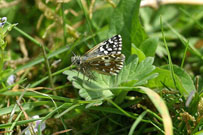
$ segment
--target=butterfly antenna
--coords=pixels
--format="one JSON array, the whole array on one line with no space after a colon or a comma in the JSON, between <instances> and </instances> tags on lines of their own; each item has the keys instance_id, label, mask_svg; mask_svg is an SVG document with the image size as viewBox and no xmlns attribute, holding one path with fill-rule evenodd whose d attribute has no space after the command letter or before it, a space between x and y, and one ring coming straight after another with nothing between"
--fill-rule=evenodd
<instances>
[{"instance_id":1,"label":"butterfly antenna","mask_svg":"<svg viewBox=\"0 0 203 135\"><path fill-rule=\"evenodd\" d=\"M66 48L70 49L70 46L66 45ZM77 55L73 52L71 53L75 56Z\"/></svg>"},{"instance_id":2,"label":"butterfly antenna","mask_svg":"<svg viewBox=\"0 0 203 135\"><path fill-rule=\"evenodd\" d=\"M75 56L77 55L73 52L71 53Z\"/></svg>"}]
</instances>

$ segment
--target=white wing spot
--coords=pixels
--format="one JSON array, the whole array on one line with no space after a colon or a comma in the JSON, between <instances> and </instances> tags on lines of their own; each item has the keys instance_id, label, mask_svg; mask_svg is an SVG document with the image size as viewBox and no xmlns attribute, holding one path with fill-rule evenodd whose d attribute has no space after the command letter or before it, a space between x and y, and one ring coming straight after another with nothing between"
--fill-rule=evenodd
<instances>
[{"instance_id":1,"label":"white wing spot","mask_svg":"<svg viewBox=\"0 0 203 135\"><path fill-rule=\"evenodd\" d=\"M108 54L108 51L104 51L104 54Z\"/></svg>"},{"instance_id":2,"label":"white wing spot","mask_svg":"<svg viewBox=\"0 0 203 135\"><path fill-rule=\"evenodd\" d=\"M112 51L112 48L109 48L106 50L111 51Z\"/></svg>"},{"instance_id":3,"label":"white wing spot","mask_svg":"<svg viewBox=\"0 0 203 135\"><path fill-rule=\"evenodd\" d=\"M107 40L110 41L108 42L112 44L113 42L111 39Z\"/></svg>"},{"instance_id":4,"label":"white wing spot","mask_svg":"<svg viewBox=\"0 0 203 135\"><path fill-rule=\"evenodd\" d=\"M113 72L108 72L112 75L117 75L117 74Z\"/></svg>"},{"instance_id":5,"label":"white wing spot","mask_svg":"<svg viewBox=\"0 0 203 135\"><path fill-rule=\"evenodd\" d=\"M100 51L104 51L104 48L102 47L100 47Z\"/></svg>"},{"instance_id":6,"label":"white wing spot","mask_svg":"<svg viewBox=\"0 0 203 135\"><path fill-rule=\"evenodd\" d=\"M118 64L115 65L118 67L122 67L122 65Z\"/></svg>"},{"instance_id":7,"label":"white wing spot","mask_svg":"<svg viewBox=\"0 0 203 135\"><path fill-rule=\"evenodd\" d=\"M110 63L105 63L105 66L110 66L112 64Z\"/></svg>"},{"instance_id":8,"label":"white wing spot","mask_svg":"<svg viewBox=\"0 0 203 135\"><path fill-rule=\"evenodd\" d=\"M116 51L112 51L111 54L116 54Z\"/></svg>"},{"instance_id":9,"label":"white wing spot","mask_svg":"<svg viewBox=\"0 0 203 135\"><path fill-rule=\"evenodd\" d=\"M120 70L113 70L118 73Z\"/></svg>"}]
</instances>

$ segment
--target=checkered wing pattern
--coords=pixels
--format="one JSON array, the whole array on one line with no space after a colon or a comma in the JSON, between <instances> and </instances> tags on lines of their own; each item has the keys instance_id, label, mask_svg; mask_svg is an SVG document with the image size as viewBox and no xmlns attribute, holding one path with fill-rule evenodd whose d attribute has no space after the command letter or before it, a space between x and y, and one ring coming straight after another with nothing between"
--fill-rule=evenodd
<instances>
[{"instance_id":1,"label":"checkered wing pattern","mask_svg":"<svg viewBox=\"0 0 203 135\"><path fill-rule=\"evenodd\" d=\"M121 54L122 46L122 39L120 35L116 35L111 38L103 42L102 42L91 49L85 53L85 56L89 57L93 57L106 55L113 54Z\"/></svg>"},{"instance_id":2,"label":"checkered wing pattern","mask_svg":"<svg viewBox=\"0 0 203 135\"><path fill-rule=\"evenodd\" d=\"M87 65L89 65L89 68L103 74L108 75L117 75L122 68L123 67L123 63L125 59L125 56L122 54L108 54L110 55L101 56L92 58L91 60L87 61Z\"/></svg>"},{"instance_id":3,"label":"checkered wing pattern","mask_svg":"<svg viewBox=\"0 0 203 135\"><path fill-rule=\"evenodd\" d=\"M94 78L91 76L90 70L94 70L100 73L107 75L117 75L122 68L123 67L123 63L125 59L125 57L122 53L121 55L122 45L122 39L120 35L116 35L111 38L103 42L102 42L91 49L87 52L86 52L84 56L78 57L80 56L75 56L72 58L72 62L77 65L79 70L83 73L90 78Z\"/></svg>"}]
</instances>

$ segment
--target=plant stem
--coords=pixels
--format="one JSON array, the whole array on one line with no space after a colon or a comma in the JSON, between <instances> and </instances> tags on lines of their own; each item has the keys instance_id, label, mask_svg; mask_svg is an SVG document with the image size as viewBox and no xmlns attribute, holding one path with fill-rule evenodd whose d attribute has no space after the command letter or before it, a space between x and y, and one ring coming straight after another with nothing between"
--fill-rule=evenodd
<instances>
[{"instance_id":1,"label":"plant stem","mask_svg":"<svg viewBox=\"0 0 203 135\"><path fill-rule=\"evenodd\" d=\"M74 68L76 66L70 66L68 67L67 67L58 71L53 73L52 76L55 76L62 73L63 72L70 69ZM46 77L45 77L38 81L34 83L30 86L31 88L35 87L41 83L48 79L47 75Z\"/></svg>"},{"instance_id":2,"label":"plant stem","mask_svg":"<svg viewBox=\"0 0 203 135\"><path fill-rule=\"evenodd\" d=\"M33 42L37 45L42 48L43 54L43 56L45 60L45 64L47 68L50 82L51 86L51 88L55 89L54 88L54 85L51 72L50 66L47 56L46 51L49 51L49 49L44 46L44 45L39 43L39 42L29 35L17 27L15 25L14 29L20 33ZM53 94L56 95L56 93L54 90ZM7 22L10 26L11 24Z\"/></svg>"},{"instance_id":3,"label":"plant stem","mask_svg":"<svg viewBox=\"0 0 203 135\"><path fill-rule=\"evenodd\" d=\"M45 60L45 64L48 71L49 80L51 85L51 89L52 87L54 90L54 85L52 77L52 75L49 62L47 56L45 48L43 44L41 45L42 47L43 55ZM57 92L53 91L53 94L56 95L56 93Z\"/></svg>"},{"instance_id":4,"label":"plant stem","mask_svg":"<svg viewBox=\"0 0 203 135\"><path fill-rule=\"evenodd\" d=\"M4 71L3 70L4 58L4 53L3 48L0 53L1 53L0 62L0 72Z\"/></svg>"},{"instance_id":5,"label":"plant stem","mask_svg":"<svg viewBox=\"0 0 203 135\"><path fill-rule=\"evenodd\" d=\"M171 74L171 78L172 77L175 88L178 90L176 83L174 69L173 70L173 65L170 53L167 43L165 37L164 33L162 20L162 16L160 16L160 22L162 34L163 41L168 55L169 66Z\"/></svg>"},{"instance_id":6,"label":"plant stem","mask_svg":"<svg viewBox=\"0 0 203 135\"><path fill-rule=\"evenodd\" d=\"M17 27L15 25L14 29L20 33L27 38L40 47L42 47L42 45L35 39L23 31ZM46 51L49 51L49 49L45 47ZM10 25L12 25L8 22L5 22Z\"/></svg>"},{"instance_id":7,"label":"plant stem","mask_svg":"<svg viewBox=\"0 0 203 135\"><path fill-rule=\"evenodd\" d=\"M66 45L67 44L66 39L67 35L66 32L67 34L66 29L66 25L64 11L64 4L62 3L61 2L62 6L61 4L62 8L61 9L63 21L63 25L64 39L64 45Z\"/></svg>"},{"instance_id":8,"label":"plant stem","mask_svg":"<svg viewBox=\"0 0 203 135\"><path fill-rule=\"evenodd\" d=\"M183 68L184 64L184 62L188 48L189 44L189 40L186 44L186 47L184 52L184 56L183 56L181 64L181 68Z\"/></svg>"},{"instance_id":9,"label":"plant stem","mask_svg":"<svg viewBox=\"0 0 203 135\"><path fill-rule=\"evenodd\" d=\"M182 4L187 5L185 4L192 5L203 5L203 1L201 0L159 0L161 1L155 0L143 0L141 3L140 7L144 7L148 6L156 9L161 5L174 4Z\"/></svg>"}]
</instances>

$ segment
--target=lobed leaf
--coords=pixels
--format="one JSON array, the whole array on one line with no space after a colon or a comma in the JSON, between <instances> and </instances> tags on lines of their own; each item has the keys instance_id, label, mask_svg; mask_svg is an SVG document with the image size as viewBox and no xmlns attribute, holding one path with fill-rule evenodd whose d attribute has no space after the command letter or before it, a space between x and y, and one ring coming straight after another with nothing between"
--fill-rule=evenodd
<instances>
[{"instance_id":1,"label":"lobed leaf","mask_svg":"<svg viewBox=\"0 0 203 135\"><path fill-rule=\"evenodd\" d=\"M68 76L68 80L72 82L73 82L73 86L78 89L79 89L79 95L86 100L96 100L96 105L98 105L102 103L101 101L107 98L110 98L114 96L115 92L113 93L110 89L114 87L123 86L136 86L145 84L151 79L157 76L156 72L155 74L150 73L156 68L152 65L153 61L153 57L149 57L144 60L140 63L138 63L138 59L137 56L133 55L126 61L123 68L117 76L108 76L97 73L94 73L95 77L95 80L87 80L87 78L80 73L74 70L68 70L63 73ZM118 89L117 94L119 94L120 93Z\"/></svg>"}]
</instances>

